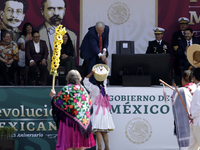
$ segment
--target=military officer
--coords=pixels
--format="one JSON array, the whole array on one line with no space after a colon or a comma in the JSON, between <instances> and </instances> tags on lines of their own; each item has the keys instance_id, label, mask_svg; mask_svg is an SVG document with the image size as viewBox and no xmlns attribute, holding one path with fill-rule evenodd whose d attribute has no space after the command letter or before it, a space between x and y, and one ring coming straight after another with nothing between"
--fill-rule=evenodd
<instances>
[{"instance_id":1,"label":"military officer","mask_svg":"<svg viewBox=\"0 0 200 150\"><path fill-rule=\"evenodd\" d=\"M185 39L184 34L185 29L188 28L189 19L185 17L180 17L178 20L178 21L180 25L180 30L173 33L171 44L173 52L173 54L176 53L177 49L179 48L178 46L180 41L184 39ZM180 64L180 60L179 58L175 56L174 59L173 67L175 71L176 76L177 75L178 75L182 74L180 72L179 66L180 66L179 62Z\"/></svg>"},{"instance_id":2,"label":"military officer","mask_svg":"<svg viewBox=\"0 0 200 150\"><path fill-rule=\"evenodd\" d=\"M149 44L147 49L146 54L149 53L159 54L163 54L170 53L170 48L169 43L163 40L162 41L163 36L163 32L165 31L163 28L157 27L153 29L155 36L155 40L153 41L149 41Z\"/></svg>"}]
</instances>

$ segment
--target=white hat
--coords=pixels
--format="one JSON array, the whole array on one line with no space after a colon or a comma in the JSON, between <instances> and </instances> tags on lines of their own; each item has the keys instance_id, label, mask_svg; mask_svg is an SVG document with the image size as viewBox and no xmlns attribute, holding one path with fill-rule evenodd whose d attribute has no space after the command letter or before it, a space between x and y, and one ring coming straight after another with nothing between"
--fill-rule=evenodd
<instances>
[{"instance_id":1,"label":"white hat","mask_svg":"<svg viewBox=\"0 0 200 150\"><path fill-rule=\"evenodd\" d=\"M157 27L153 29L155 35L156 34L162 34L165 30L165 29L158 27Z\"/></svg>"},{"instance_id":2,"label":"white hat","mask_svg":"<svg viewBox=\"0 0 200 150\"><path fill-rule=\"evenodd\" d=\"M184 17L180 17L178 20L179 23L182 24L188 24L189 20L188 18Z\"/></svg>"},{"instance_id":3,"label":"white hat","mask_svg":"<svg viewBox=\"0 0 200 150\"><path fill-rule=\"evenodd\" d=\"M200 45L196 44L194 44L190 46L187 50L187 58L191 65L193 65L195 67L200 67Z\"/></svg>"}]
</instances>

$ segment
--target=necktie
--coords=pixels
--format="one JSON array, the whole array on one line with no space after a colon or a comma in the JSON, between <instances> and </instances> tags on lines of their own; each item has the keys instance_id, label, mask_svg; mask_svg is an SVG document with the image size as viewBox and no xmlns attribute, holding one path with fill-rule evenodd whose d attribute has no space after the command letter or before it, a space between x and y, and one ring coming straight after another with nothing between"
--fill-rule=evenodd
<instances>
[{"instance_id":1,"label":"necktie","mask_svg":"<svg viewBox=\"0 0 200 150\"><path fill-rule=\"evenodd\" d=\"M190 46L190 41L188 41L188 46Z\"/></svg>"},{"instance_id":2,"label":"necktie","mask_svg":"<svg viewBox=\"0 0 200 150\"><path fill-rule=\"evenodd\" d=\"M99 35L99 49L102 54L102 37L103 36Z\"/></svg>"}]
</instances>

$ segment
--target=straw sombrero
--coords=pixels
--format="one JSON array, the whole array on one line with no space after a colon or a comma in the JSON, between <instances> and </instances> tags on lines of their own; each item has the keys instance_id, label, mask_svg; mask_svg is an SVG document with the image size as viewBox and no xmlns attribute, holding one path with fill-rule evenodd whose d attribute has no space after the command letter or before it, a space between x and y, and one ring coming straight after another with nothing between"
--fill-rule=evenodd
<instances>
[{"instance_id":1,"label":"straw sombrero","mask_svg":"<svg viewBox=\"0 0 200 150\"><path fill-rule=\"evenodd\" d=\"M103 64L97 64L93 66L93 70L94 69L100 66L105 68L107 71L108 72L101 74L97 74L99 73L95 72L94 77L97 81L104 81L107 77L109 73L110 69L107 65Z\"/></svg>"},{"instance_id":2,"label":"straw sombrero","mask_svg":"<svg viewBox=\"0 0 200 150\"><path fill-rule=\"evenodd\" d=\"M187 50L187 58L191 65L192 65L197 68L198 67L200 67L200 45L196 44L194 44L190 46Z\"/></svg>"}]
</instances>

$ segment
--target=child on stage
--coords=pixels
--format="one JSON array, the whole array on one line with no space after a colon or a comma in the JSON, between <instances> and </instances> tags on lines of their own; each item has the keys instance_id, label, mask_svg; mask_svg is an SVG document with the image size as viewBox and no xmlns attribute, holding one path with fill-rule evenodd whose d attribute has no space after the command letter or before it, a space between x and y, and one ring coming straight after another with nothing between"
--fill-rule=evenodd
<instances>
[{"instance_id":1,"label":"child on stage","mask_svg":"<svg viewBox=\"0 0 200 150\"><path fill-rule=\"evenodd\" d=\"M109 145L108 132L113 130L115 128L109 109L111 109L111 106L109 102L110 98L107 94L106 88L107 76L106 77L104 81L96 81L99 80L95 78L96 82L96 85L92 84L89 80L90 77L94 74L95 74L95 70L93 69L90 74L89 74L85 77L83 81L84 85L89 92L90 92L90 96L93 104L93 114L91 117L93 134L94 132L96 135L98 147L98 150L102 150L102 137L105 144L105 150L109 150Z\"/></svg>"}]
</instances>

